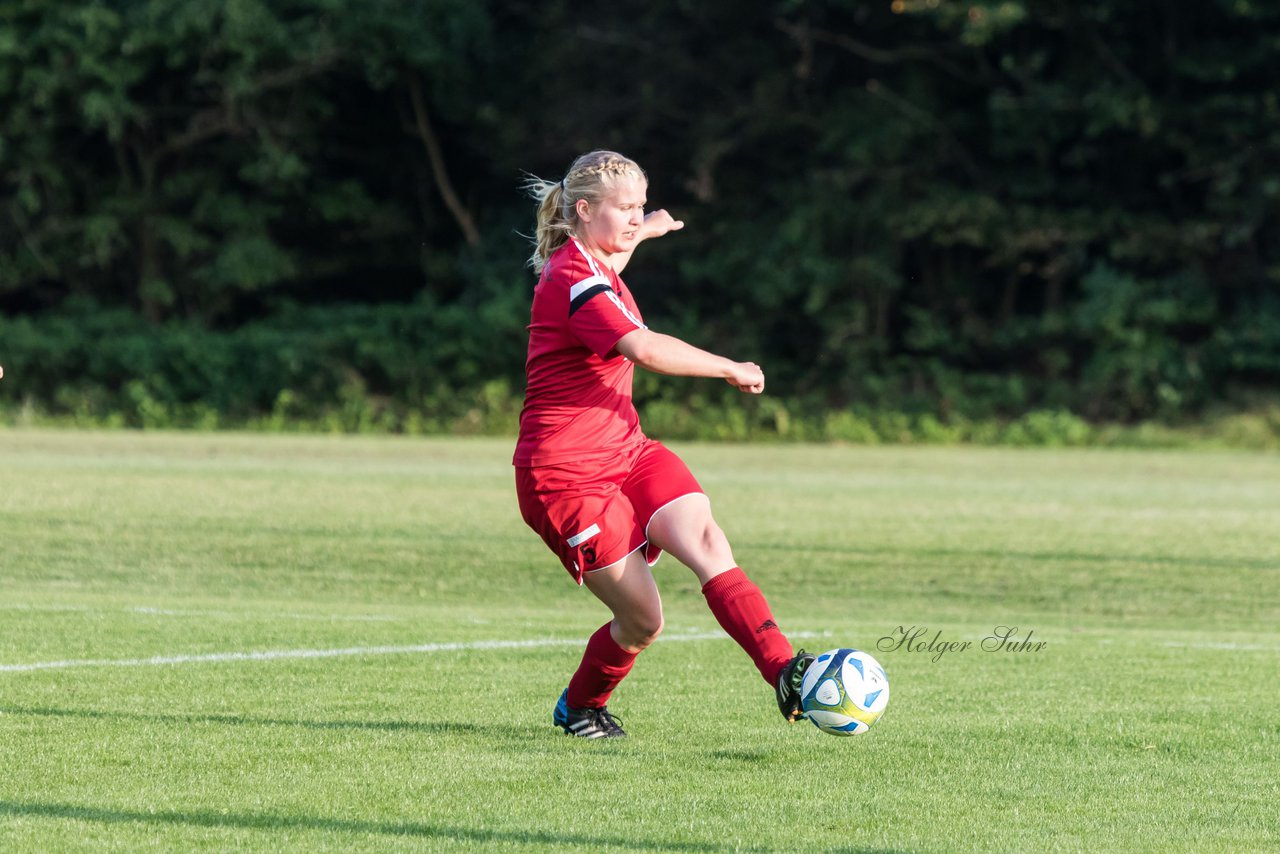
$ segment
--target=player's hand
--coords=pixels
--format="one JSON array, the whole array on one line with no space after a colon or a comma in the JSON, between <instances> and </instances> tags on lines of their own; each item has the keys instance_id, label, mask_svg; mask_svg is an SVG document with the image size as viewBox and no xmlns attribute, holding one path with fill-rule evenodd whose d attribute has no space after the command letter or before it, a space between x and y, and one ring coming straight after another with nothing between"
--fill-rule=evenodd
<instances>
[{"instance_id":1,"label":"player's hand","mask_svg":"<svg viewBox=\"0 0 1280 854\"><path fill-rule=\"evenodd\" d=\"M744 393L759 394L763 392L765 383L764 373L758 365L752 362L736 363L730 375L726 379L728 383Z\"/></svg>"},{"instance_id":2,"label":"player's hand","mask_svg":"<svg viewBox=\"0 0 1280 854\"><path fill-rule=\"evenodd\" d=\"M661 237L671 231L681 230L684 226L683 221L676 220L664 209L646 213L641 231L645 238Z\"/></svg>"}]
</instances>

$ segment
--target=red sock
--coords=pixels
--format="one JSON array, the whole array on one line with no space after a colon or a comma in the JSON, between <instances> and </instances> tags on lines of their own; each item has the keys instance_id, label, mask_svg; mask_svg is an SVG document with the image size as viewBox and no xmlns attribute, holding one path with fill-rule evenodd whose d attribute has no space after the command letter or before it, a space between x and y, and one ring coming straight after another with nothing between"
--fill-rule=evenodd
<instances>
[{"instance_id":1,"label":"red sock","mask_svg":"<svg viewBox=\"0 0 1280 854\"><path fill-rule=\"evenodd\" d=\"M702 591L711 610L722 627L749 655L766 681L773 686L782 669L793 656L791 644L777 626L764 595L739 567L735 568L714 577L703 586Z\"/></svg>"},{"instance_id":2,"label":"red sock","mask_svg":"<svg viewBox=\"0 0 1280 854\"><path fill-rule=\"evenodd\" d=\"M574 708L600 708L605 706L612 691L630 671L638 653L633 653L621 648L611 636L610 623L606 623L591 636L579 667L571 679L568 687L567 704Z\"/></svg>"}]
</instances>

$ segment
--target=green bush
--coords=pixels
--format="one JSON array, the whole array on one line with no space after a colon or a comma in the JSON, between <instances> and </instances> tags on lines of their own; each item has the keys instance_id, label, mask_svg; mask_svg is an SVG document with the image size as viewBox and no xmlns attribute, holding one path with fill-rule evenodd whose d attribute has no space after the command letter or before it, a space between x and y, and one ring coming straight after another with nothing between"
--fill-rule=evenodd
<instances>
[{"instance_id":1,"label":"green bush","mask_svg":"<svg viewBox=\"0 0 1280 854\"><path fill-rule=\"evenodd\" d=\"M1246 391L1280 386L1280 132L1273 73L1280 4L1210 2L1156 21L1143 4L1090 0L1050 15L1032 4L730 2L604 4L591 29L621 67L644 67L633 88L582 71L573 4L491 4L449 0L208 0L10 0L0 8L0 358L12 375L0 387L5 416L93 423L427 432L507 430L517 408L531 277L521 264L534 211L518 187L522 170L558 177L574 154L600 145L624 146L651 174L650 200L688 222L688 228L641 252L626 273L653 328L767 367L771 392L754 402L702 384L641 377L636 396L650 423L673 434L705 437L1054 444L1107 441L1109 422L1129 441L1146 441L1130 427L1150 420L1195 433L1211 412L1257 412ZM1270 423L1247 416L1216 428L1241 443L1266 442ZM509 80L513 66L559 97L555 111Z\"/></svg>"}]
</instances>

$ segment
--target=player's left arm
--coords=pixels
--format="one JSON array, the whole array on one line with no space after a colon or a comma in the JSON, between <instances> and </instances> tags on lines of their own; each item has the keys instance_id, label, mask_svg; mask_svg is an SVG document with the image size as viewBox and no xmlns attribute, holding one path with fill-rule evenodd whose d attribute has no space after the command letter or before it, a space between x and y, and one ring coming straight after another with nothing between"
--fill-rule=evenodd
<instances>
[{"instance_id":1,"label":"player's left arm","mask_svg":"<svg viewBox=\"0 0 1280 854\"><path fill-rule=\"evenodd\" d=\"M674 219L664 208L647 214L638 232L635 246L628 252L614 254L608 261L615 273L620 275L628 263L637 246L645 240L662 236L671 231L681 230L684 226L683 221Z\"/></svg>"}]
</instances>

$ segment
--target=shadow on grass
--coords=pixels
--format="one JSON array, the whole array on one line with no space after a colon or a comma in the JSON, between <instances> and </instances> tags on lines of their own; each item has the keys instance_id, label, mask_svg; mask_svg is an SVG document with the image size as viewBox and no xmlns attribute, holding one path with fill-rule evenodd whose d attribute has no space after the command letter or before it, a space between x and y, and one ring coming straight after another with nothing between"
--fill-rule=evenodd
<instances>
[{"instance_id":1,"label":"shadow on grass","mask_svg":"<svg viewBox=\"0 0 1280 854\"><path fill-rule=\"evenodd\" d=\"M439 721L424 722L416 721L313 720L259 717L235 714L171 715L85 709L67 709L40 707L7 706L0 706L0 713L18 715L135 721L151 723L190 724L206 723L228 725L298 727L321 730L350 730L383 731L435 734L480 734L491 728L467 722ZM510 732L510 728L501 728L503 732Z\"/></svg>"},{"instance_id":2,"label":"shadow on grass","mask_svg":"<svg viewBox=\"0 0 1280 854\"><path fill-rule=\"evenodd\" d=\"M149 812L81 806L67 804L0 801L0 816L33 817L116 824L169 825L212 828L339 832L447 840L458 844L507 843L662 851L714 852L727 851L764 851L770 849L691 842L666 842L651 840L635 840L618 837L578 835L543 831L493 830L412 822L381 822L364 820L247 813L242 814L205 811L165 811Z\"/></svg>"},{"instance_id":3,"label":"shadow on grass","mask_svg":"<svg viewBox=\"0 0 1280 854\"><path fill-rule=\"evenodd\" d=\"M497 738L489 746L523 755L532 752L563 754L565 745L583 741L578 739L569 739L550 725L549 716L546 726L524 726L512 723L490 724L456 721L415 721L317 720L259 717L240 714L170 714L8 705L0 705L0 715L70 718L187 726L197 724L261 727L294 727L317 730L348 731L399 732L414 735L447 735ZM594 740L580 745L602 750L626 748L625 740Z\"/></svg>"}]
</instances>

